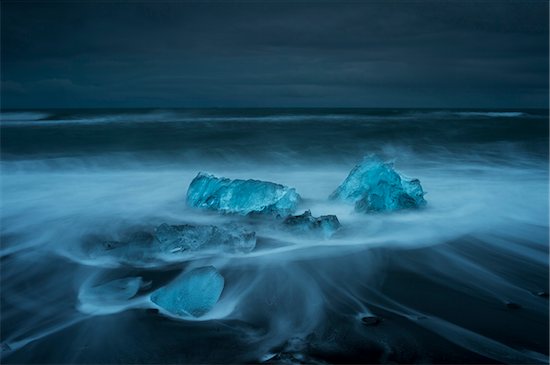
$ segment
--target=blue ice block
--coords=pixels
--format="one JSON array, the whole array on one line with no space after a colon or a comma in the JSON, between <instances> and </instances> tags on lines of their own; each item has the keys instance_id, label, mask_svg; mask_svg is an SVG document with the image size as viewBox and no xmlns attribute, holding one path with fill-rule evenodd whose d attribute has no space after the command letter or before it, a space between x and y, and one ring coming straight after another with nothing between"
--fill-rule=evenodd
<instances>
[{"instance_id":1,"label":"blue ice block","mask_svg":"<svg viewBox=\"0 0 550 365\"><path fill-rule=\"evenodd\" d=\"M227 178L219 178L210 174L200 173L192 180L187 192L187 204L193 207L215 210L224 213L233 213L242 215L246 215L256 213L278 216L286 216L294 212L301 199L299 194L292 188L282 185L270 182L255 180L231 180Z\"/></svg>"},{"instance_id":2,"label":"blue ice block","mask_svg":"<svg viewBox=\"0 0 550 365\"><path fill-rule=\"evenodd\" d=\"M169 225L165 223L158 226L155 230L154 236L161 252L174 253L186 251L206 250L213 249L219 251L247 253L254 249L256 242L255 232L247 230L238 226L232 226L223 228L211 225Z\"/></svg>"},{"instance_id":3,"label":"blue ice block","mask_svg":"<svg viewBox=\"0 0 550 365\"><path fill-rule=\"evenodd\" d=\"M235 253L247 253L253 250L256 244L256 232L235 224L225 225L220 227L212 225L193 225L189 224L173 225L162 223L153 232L141 231L136 231L123 237L119 240L111 240L97 241L93 238L86 242L84 248L86 255L92 259L106 259L116 263L137 266L147 266L164 261L181 260L191 256L196 252L209 252L220 253L224 252Z\"/></svg>"},{"instance_id":4,"label":"blue ice block","mask_svg":"<svg viewBox=\"0 0 550 365\"><path fill-rule=\"evenodd\" d=\"M426 205L423 189L418 179L408 179L402 176L394 170L391 163L384 162L374 156L366 156L361 164L355 166L343 183L330 195L330 199L338 199L344 201L355 203L355 210L361 212L375 212L394 211L404 209L418 208Z\"/></svg>"},{"instance_id":5,"label":"blue ice block","mask_svg":"<svg viewBox=\"0 0 550 365\"><path fill-rule=\"evenodd\" d=\"M183 274L167 285L154 291L150 297L151 301L172 314L181 317L200 317L212 309L217 302L224 288L224 277L212 266L207 266L194 269Z\"/></svg>"}]
</instances>

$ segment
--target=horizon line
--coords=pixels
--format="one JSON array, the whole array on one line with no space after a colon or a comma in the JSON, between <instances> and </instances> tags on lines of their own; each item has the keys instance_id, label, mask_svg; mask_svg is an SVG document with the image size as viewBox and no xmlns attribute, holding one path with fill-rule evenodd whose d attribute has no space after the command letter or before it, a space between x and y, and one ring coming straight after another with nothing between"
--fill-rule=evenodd
<instances>
[{"instance_id":1,"label":"horizon line","mask_svg":"<svg viewBox=\"0 0 550 365\"><path fill-rule=\"evenodd\" d=\"M550 110L550 106L528 107L481 107L477 106L445 107L406 106L384 107L352 106L268 106L198 106L194 107L190 106L77 106L63 107L59 106L53 107L4 107L0 106L0 111L21 110L29 111L36 110L65 110L69 109L82 110L82 109L95 110L120 109L118 110L129 109L190 109L196 110L205 109L292 109L378 109L382 110L401 109L462 109L499 110L511 110L515 109L528 110Z\"/></svg>"}]
</instances>

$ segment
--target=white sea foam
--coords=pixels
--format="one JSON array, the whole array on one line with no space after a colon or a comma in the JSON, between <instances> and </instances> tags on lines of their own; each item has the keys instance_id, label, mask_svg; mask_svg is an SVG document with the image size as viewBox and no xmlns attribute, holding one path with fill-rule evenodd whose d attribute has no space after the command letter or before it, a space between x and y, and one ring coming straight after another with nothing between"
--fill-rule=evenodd
<instances>
[{"instance_id":1,"label":"white sea foam","mask_svg":"<svg viewBox=\"0 0 550 365\"><path fill-rule=\"evenodd\" d=\"M413 272L430 277L444 286L499 303L509 300L520 303L542 316L547 307L529 292L536 289L530 282L519 284L510 273L496 271L448 245L466 238L474 240L477 248L520 261L522 269L538 272L548 266L548 168L544 160L514 153L504 162L478 155L468 157L441 153L429 156L416 154L405 148L388 146L385 151L395 157L396 169L408 176L419 178L427 194L428 205L423 209L396 213L367 215L354 212L352 205L328 200L328 196L344 179L357 161L347 158L327 159L326 163L308 164L302 161L288 162L289 156L282 152L267 165L244 157L231 165L198 159L184 164L139 164L131 155L97 163L83 163L78 159L3 161L1 166L3 291L11 293L2 311L3 319L19 323L19 328L2 339L14 350L87 319L137 308L156 308L147 298L147 289L137 293L138 284L120 293L95 290L96 278L119 270L132 284L149 269L170 271L212 265L224 276L226 285L216 306L204 316L191 319L197 322L232 320L241 323L260 321L265 330L249 328L242 335L252 346L257 360L292 336L305 337L317 328L326 329L324 322L328 312L354 317L369 312L372 303L416 322L422 312L411 309L393 299L366 295L377 287L386 258L377 255L379 248L415 251L429 246L434 257L427 261L405 260L399 264ZM331 240L284 231L275 220L264 221L217 214L187 207L185 203L186 188L200 169L231 178L267 180L296 188L304 200L298 213L310 208L313 215L336 214L343 227ZM177 259L169 258L128 270L114 259L88 257L82 248L84 237L120 237L120 233L133 227L149 230L162 222L206 224L240 223L252 226L259 237L256 249L248 254L192 253ZM540 361L546 359L544 355L519 351L445 319L432 317L419 325L462 347L497 360ZM106 295L112 295L106 305L101 305ZM33 313L32 318L20 317L26 313Z\"/></svg>"}]
</instances>

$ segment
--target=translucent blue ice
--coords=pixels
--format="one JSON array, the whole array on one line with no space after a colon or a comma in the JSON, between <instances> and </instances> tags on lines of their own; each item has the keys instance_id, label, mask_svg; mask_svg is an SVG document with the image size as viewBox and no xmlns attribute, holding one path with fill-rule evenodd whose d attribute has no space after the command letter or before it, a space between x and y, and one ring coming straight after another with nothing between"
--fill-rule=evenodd
<instances>
[{"instance_id":1,"label":"translucent blue ice","mask_svg":"<svg viewBox=\"0 0 550 365\"><path fill-rule=\"evenodd\" d=\"M283 224L296 231L305 232L320 232L327 238L331 236L341 227L340 223L335 215L328 215L317 217L313 217L310 210L306 210L302 215L290 216L284 220Z\"/></svg>"},{"instance_id":2,"label":"translucent blue ice","mask_svg":"<svg viewBox=\"0 0 550 365\"><path fill-rule=\"evenodd\" d=\"M418 208L426 204L422 187L418 179L408 179L402 176L395 171L392 164L384 162L374 156L367 156L363 161L352 170L346 179L330 196L331 199L338 199L350 202L355 203L355 210L361 212L371 212L394 211L403 209Z\"/></svg>"},{"instance_id":3,"label":"translucent blue ice","mask_svg":"<svg viewBox=\"0 0 550 365\"><path fill-rule=\"evenodd\" d=\"M157 227L154 232L138 231L128 235L120 240L97 241L93 240L87 242L84 248L87 255L93 259L103 258L120 263L137 266L146 266L165 261L175 261L187 257L195 252L217 252L246 253L251 251L255 248L256 242L255 232L237 225L228 225L221 227L210 225L192 225L188 224L178 225L171 225L164 223Z\"/></svg>"},{"instance_id":4,"label":"translucent blue ice","mask_svg":"<svg viewBox=\"0 0 550 365\"><path fill-rule=\"evenodd\" d=\"M258 213L282 216L287 216L295 211L300 200L300 196L294 189L278 184L270 182L255 180L231 180L227 178L219 178L209 174L199 173L193 180L188 188L187 197L187 203L193 207L209 209L219 211L225 213L234 213L243 215L247 215L253 213Z\"/></svg>"},{"instance_id":5,"label":"translucent blue ice","mask_svg":"<svg viewBox=\"0 0 550 365\"><path fill-rule=\"evenodd\" d=\"M211 310L217 302L224 288L224 277L212 266L208 266L195 269L185 273L167 285L153 292L150 297L153 302L170 313L177 316L186 317L190 316L199 317Z\"/></svg>"},{"instance_id":6,"label":"translucent blue ice","mask_svg":"<svg viewBox=\"0 0 550 365\"><path fill-rule=\"evenodd\" d=\"M156 228L154 235L156 241L159 245L159 249L163 252L172 253L187 251L215 249L220 251L239 252L249 252L255 248L256 241L255 232L236 226L222 228L211 225L169 225L165 223Z\"/></svg>"}]
</instances>

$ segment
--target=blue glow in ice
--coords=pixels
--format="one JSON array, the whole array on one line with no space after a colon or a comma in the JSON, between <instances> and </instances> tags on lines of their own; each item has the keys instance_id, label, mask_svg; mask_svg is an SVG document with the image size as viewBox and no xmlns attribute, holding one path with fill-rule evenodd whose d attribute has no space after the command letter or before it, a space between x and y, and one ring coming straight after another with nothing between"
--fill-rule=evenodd
<instances>
[{"instance_id":1,"label":"blue glow in ice","mask_svg":"<svg viewBox=\"0 0 550 365\"><path fill-rule=\"evenodd\" d=\"M167 285L153 292L150 297L153 302L170 313L177 316L186 317L190 316L199 317L211 310L217 302L224 288L224 277L212 266L208 266L195 269L185 273Z\"/></svg>"},{"instance_id":2,"label":"blue glow in ice","mask_svg":"<svg viewBox=\"0 0 550 365\"><path fill-rule=\"evenodd\" d=\"M367 156L363 161L352 170L346 179L330 196L331 199L338 199L355 203L355 210L361 212L371 212L394 211L404 209L418 208L426 205L423 189L418 179L408 179L402 176L395 171L392 164L384 162L374 156Z\"/></svg>"},{"instance_id":3,"label":"blue glow in ice","mask_svg":"<svg viewBox=\"0 0 550 365\"><path fill-rule=\"evenodd\" d=\"M258 213L283 216L287 216L295 211L301 199L298 193L292 188L282 185L270 182L255 180L231 180L227 178L219 178L210 174L200 173L193 180L188 188L187 197L187 203L193 207L215 210L225 213L234 213L243 215L247 215L253 213Z\"/></svg>"}]
</instances>

